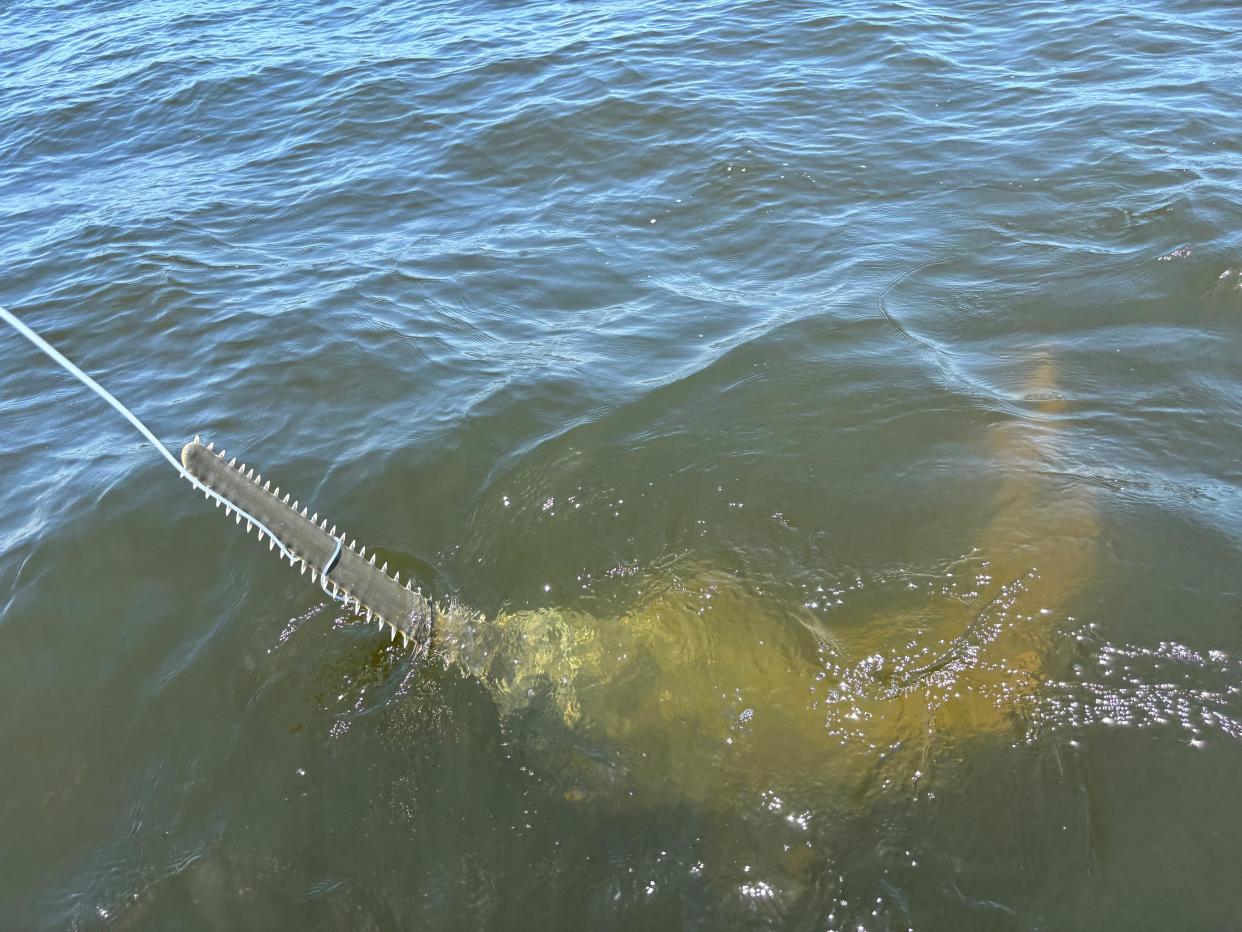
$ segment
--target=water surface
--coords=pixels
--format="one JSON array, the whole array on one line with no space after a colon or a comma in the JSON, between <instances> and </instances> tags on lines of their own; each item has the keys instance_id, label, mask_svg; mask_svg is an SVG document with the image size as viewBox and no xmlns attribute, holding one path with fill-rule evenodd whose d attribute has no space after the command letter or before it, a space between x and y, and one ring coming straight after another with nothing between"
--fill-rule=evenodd
<instances>
[{"instance_id":1,"label":"water surface","mask_svg":"<svg viewBox=\"0 0 1242 932\"><path fill-rule=\"evenodd\" d=\"M427 662L356 625L179 483L123 422L13 335L0 335L0 911L11 928L999 929L1242 927L1235 840L1242 834L1242 613L1242 205L1242 44L1234 5L1208 2L550 3L18 2L0 9L0 300L83 365L177 447L198 432L240 455L456 608L456 625Z\"/></svg>"}]
</instances>

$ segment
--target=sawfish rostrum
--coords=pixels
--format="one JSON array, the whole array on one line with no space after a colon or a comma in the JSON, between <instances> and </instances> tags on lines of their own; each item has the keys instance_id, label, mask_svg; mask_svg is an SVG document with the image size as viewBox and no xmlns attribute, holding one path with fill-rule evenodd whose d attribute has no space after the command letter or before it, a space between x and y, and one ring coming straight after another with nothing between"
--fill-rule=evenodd
<instances>
[{"instance_id":1,"label":"sawfish rostrum","mask_svg":"<svg viewBox=\"0 0 1242 932\"><path fill-rule=\"evenodd\" d=\"M368 561L365 547L358 548L356 541L347 540L345 534L286 495L251 469L196 439L182 449L181 460L186 471L203 485L265 525L257 531L262 538L270 531L269 549L281 545L290 555L290 560L336 598L382 629L387 628L392 639L401 634L406 642L412 640L422 648L429 644L432 622L432 606L408 579L403 586L396 573L389 577L387 563L377 567L374 553ZM225 502L214 500L239 522L246 520ZM339 557L328 566L339 547Z\"/></svg>"}]
</instances>

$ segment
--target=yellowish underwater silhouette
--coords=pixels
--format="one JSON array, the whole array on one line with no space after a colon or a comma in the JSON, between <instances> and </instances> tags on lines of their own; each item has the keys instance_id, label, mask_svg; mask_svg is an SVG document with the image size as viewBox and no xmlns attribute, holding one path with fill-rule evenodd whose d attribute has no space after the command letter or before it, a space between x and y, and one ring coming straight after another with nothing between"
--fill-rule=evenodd
<instances>
[{"instance_id":1,"label":"yellowish underwater silhouette","mask_svg":"<svg viewBox=\"0 0 1242 932\"><path fill-rule=\"evenodd\" d=\"M887 582L867 623L836 624L833 615L772 598L735 575L700 565L679 565L649 580L638 603L613 618L552 609L506 612L488 620L463 610L448 611L437 622L438 647L445 661L484 681L505 717L539 704L552 710L571 736L577 754L558 759L570 799L608 790L642 802L693 801L728 810L830 784L867 795L919 779L941 749L988 735L1010 736L1044 677L1043 660L1063 624L1066 601L1090 577L1098 528L1091 500L1053 480L1061 453L1059 425L1063 410L1050 358L1035 361L1019 402L1027 414L993 426L988 437L989 460L1001 472L990 521L971 554L956 562L944 578ZM865 601L867 581L859 580L828 593L847 605Z\"/></svg>"}]
</instances>

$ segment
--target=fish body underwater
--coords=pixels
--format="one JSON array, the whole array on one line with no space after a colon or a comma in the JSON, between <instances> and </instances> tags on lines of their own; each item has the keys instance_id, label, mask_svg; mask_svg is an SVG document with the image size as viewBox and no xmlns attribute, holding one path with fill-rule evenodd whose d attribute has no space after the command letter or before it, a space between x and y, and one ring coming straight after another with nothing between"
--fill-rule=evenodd
<instances>
[{"instance_id":1,"label":"fish body underwater","mask_svg":"<svg viewBox=\"0 0 1242 932\"><path fill-rule=\"evenodd\" d=\"M972 551L955 562L945 577L895 597L892 586L877 586L870 600L862 578L842 585L856 604L853 623L831 623L807 605L772 595L761 583L705 564L681 564L654 580L635 605L613 617L545 609L501 613L489 618L457 608L436 617L438 656L483 681L506 717L538 705L558 717L573 736L557 767L574 797L603 791L616 798L672 803L690 800L721 812L751 804L776 787L790 793L831 782L864 793L927 767L942 749L973 741L1008 739L1025 729L1047 679L1045 660L1062 637L1066 607L1091 576L1099 530L1089 493L1070 493L1049 478L1064 450L1060 416L1065 413L1050 358L1036 358L1016 405L1024 412L992 426L986 449L999 474L989 522Z\"/></svg>"}]
</instances>

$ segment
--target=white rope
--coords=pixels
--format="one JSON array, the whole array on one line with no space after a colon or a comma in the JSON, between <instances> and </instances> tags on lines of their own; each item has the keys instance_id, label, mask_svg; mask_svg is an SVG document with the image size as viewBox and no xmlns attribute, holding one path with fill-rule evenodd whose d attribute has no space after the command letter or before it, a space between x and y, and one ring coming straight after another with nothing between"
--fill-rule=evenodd
<instances>
[{"instance_id":1,"label":"white rope","mask_svg":"<svg viewBox=\"0 0 1242 932\"><path fill-rule=\"evenodd\" d=\"M264 523L242 509L235 503L205 485L192 475L163 443L157 438L134 413L85 372L4 307L0 305L0 317L20 334L99 396L130 422L173 467L197 489L237 512L241 517L265 532L291 564L299 559L287 549L281 540ZM341 552L341 540L338 539L335 551L321 570L321 587L335 600L339 600L326 587L327 573L333 568Z\"/></svg>"}]
</instances>

